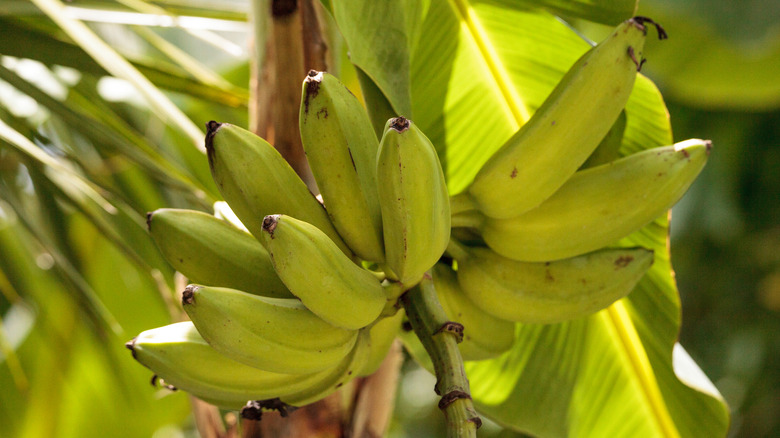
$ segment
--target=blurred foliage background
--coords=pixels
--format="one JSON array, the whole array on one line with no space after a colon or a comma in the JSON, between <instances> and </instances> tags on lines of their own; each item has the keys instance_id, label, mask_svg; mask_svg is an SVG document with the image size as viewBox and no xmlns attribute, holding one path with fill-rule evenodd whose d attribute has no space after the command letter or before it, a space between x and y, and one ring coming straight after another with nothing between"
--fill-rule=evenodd
<instances>
[{"instance_id":1,"label":"blurred foliage background","mask_svg":"<svg viewBox=\"0 0 780 438\"><path fill-rule=\"evenodd\" d=\"M165 324L171 319L169 269L153 248L144 247L143 239L122 243L103 231L114 226L126 236L145 232L138 218L146 211L171 206L208 210L215 193L207 170L196 164L199 152L187 136L186 127L168 127L138 105L127 83L106 78L106 71L77 50L26 0L0 0L0 120L45 148L56 140L70 149L49 149L57 159L69 160L93 182L87 185L65 166L53 174L42 165L47 160L0 142L0 263L0 437L86 436L174 437L195 435L186 395L147 387L150 373L134 362L121 344L144 329ZM665 25L671 40L649 43L644 73L657 82L667 102L676 140L694 137L713 139L715 149L704 172L672 214L672 254L683 305L682 344L724 395L733 413L731 437L780 437L780 263L780 69L780 3L757 0L641 0L639 11ZM218 49L180 30L92 23L92 27L143 72L170 91L173 100L193 121L228 120L245 125L248 72L245 49L248 29L234 23ZM400 386L397 414L390 436L439 436L440 413L434 404L433 377L408 363ZM207 14L242 21L246 2L178 2L160 1L169 10L195 16ZM76 82L72 71L18 59L34 51L36 59L66 59L83 74L68 94L64 88ZM149 149L152 160L143 159L120 146L134 143ZM184 196L176 188L182 181L202 187L198 196ZM597 39L604 28L575 22L585 34ZM489 424L484 428L484 436L516 436ZM112 152L94 146L107 140L120 147ZM180 42L181 51L161 43L160 37ZM97 121L116 127L111 133L100 129ZM22 29L15 18L29 16ZM351 77L345 62L342 78ZM148 255L139 260L132 253Z\"/></svg>"}]
</instances>

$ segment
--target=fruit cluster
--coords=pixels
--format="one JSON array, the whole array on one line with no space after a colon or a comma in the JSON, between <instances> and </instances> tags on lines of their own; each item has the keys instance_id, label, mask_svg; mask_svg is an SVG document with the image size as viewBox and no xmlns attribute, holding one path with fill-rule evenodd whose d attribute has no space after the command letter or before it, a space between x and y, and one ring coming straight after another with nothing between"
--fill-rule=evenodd
<instances>
[{"instance_id":1,"label":"fruit cluster","mask_svg":"<svg viewBox=\"0 0 780 438\"><path fill-rule=\"evenodd\" d=\"M206 145L213 177L228 206L220 202L216 216L190 210L160 209L148 215L150 234L170 264L193 282L182 294L183 308L192 320L146 331L127 344L136 359L169 384L224 408L241 408L247 401L275 399L295 407L316 401L357 376L370 374L379 366L402 323L399 297L429 274L446 315L465 326L465 338L459 346L464 360L480 360L498 355L512 347L516 323L555 323L592 314L628 294L654 261L652 250L619 247L618 240L658 217L681 197L705 164L711 144L701 140L688 141L619 158L617 151L626 117L622 114L639 68L648 19L639 16L620 24L606 40L591 49L571 68L535 115L486 162L466 191L450 198L435 148L414 123L403 117L389 119L378 141L364 107L334 76L312 70L304 81L300 118L301 139L322 198L317 199L276 150L264 140L234 125L209 122Z\"/></svg>"}]
</instances>

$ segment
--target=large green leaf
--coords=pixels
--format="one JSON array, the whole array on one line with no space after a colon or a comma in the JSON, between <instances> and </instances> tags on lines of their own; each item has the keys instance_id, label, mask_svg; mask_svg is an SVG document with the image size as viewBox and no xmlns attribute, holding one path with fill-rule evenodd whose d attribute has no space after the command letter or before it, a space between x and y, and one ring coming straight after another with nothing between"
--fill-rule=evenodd
<instances>
[{"instance_id":1,"label":"large green leaf","mask_svg":"<svg viewBox=\"0 0 780 438\"><path fill-rule=\"evenodd\" d=\"M633 16L636 10L639 0L500 0L500 2L510 7L518 4L522 4L530 8L535 7L542 7L559 14L569 17L581 18L596 22L615 25L621 22L627 17Z\"/></svg>"},{"instance_id":2,"label":"large green leaf","mask_svg":"<svg viewBox=\"0 0 780 438\"><path fill-rule=\"evenodd\" d=\"M680 324L680 305L667 250L668 221L662 217L625 240L625 245L641 245L656 250L655 265L630 296L604 311L585 319L562 324L539 326L519 326L516 347L498 359L467 364L475 403L485 415L508 427L544 436L725 436L728 425L728 412L716 390L706 384L693 384L691 375L702 376L694 363L672 355ZM467 186L483 162L537 110L561 76L590 45L559 20L548 14L509 7L508 2L452 0L432 2L410 55L412 109L415 119L437 147L446 169L450 190L455 194ZM667 112L659 93L651 82L640 75L626 110L627 122L621 153L626 154L672 142ZM689 365L686 372L672 364L679 361ZM349 45L355 36L348 33L344 35ZM365 71L375 79L377 72Z\"/></svg>"}]
</instances>

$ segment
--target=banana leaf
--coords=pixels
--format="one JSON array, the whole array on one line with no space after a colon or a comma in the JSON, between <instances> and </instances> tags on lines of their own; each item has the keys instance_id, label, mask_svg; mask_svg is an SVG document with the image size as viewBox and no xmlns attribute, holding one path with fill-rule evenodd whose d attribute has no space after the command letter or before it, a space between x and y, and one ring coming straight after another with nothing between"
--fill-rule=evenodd
<instances>
[{"instance_id":1,"label":"banana leaf","mask_svg":"<svg viewBox=\"0 0 780 438\"><path fill-rule=\"evenodd\" d=\"M669 220L663 216L620 242L624 245L640 245L655 250L656 258L652 269L628 297L589 318L554 325L518 325L516 346L498 359L467 363L474 401L483 414L508 428L541 436L700 437L725 436L728 428L728 410L719 394L676 341L681 321L679 295L673 278L667 245ZM384 6L363 5L360 14L365 20L348 19L340 12L357 6L351 2L333 0L330 5L356 65L372 79L397 111L403 111L406 97L411 94L411 115L438 148L452 194L464 189L488 157L532 115L565 72L591 46L561 20L546 12L518 8L508 2L432 0L419 26L417 16L387 15ZM622 155L673 142L668 117L662 97L651 81L640 75L626 109L627 123L620 151ZM398 71L387 71L382 62L361 62L362 41L370 37L376 40L397 41L392 55L377 53L384 61L409 55L408 64L401 63ZM387 88L388 83L404 84L404 65L409 65L409 89ZM369 27L363 24L379 20L382 13L383 27ZM418 33L397 34L406 28Z\"/></svg>"}]
</instances>

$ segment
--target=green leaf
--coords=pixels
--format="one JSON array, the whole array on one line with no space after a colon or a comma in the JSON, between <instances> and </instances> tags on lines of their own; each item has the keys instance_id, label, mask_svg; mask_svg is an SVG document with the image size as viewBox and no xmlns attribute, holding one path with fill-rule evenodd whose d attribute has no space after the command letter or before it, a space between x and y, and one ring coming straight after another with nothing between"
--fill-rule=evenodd
<instances>
[{"instance_id":1,"label":"green leaf","mask_svg":"<svg viewBox=\"0 0 780 438\"><path fill-rule=\"evenodd\" d=\"M498 0L498 2L508 6L520 4L530 8L537 7L542 7L555 13L560 14L569 18L580 18L592 21L606 24L615 25L635 15L639 0L516 0L512 1L508 0Z\"/></svg>"},{"instance_id":2,"label":"green leaf","mask_svg":"<svg viewBox=\"0 0 780 438\"><path fill-rule=\"evenodd\" d=\"M676 375L672 355L680 325L678 292L672 278L667 247L668 222L663 217L627 238L622 244L652 248L657 256L653 268L627 298L591 317L562 324L518 326L518 339L513 349L497 359L466 364L475 403L483 414L510 428L543 436L612 436L617 437L724 436L728 427L728 411L716 390L702 391L703 385L688 386L689 377ZM507 2L453 0L432 2L411 55L412 110L416 121L437 147L453 194L464 189L488 157L531 116L570 66L591 46L553 15L508 6ZM664 101L651 81L640 75L626 109L627 122L621 149L622 155L673 142ZM345 36L348 45L358 36ZM377 72L368 70L367 74L374 78Z\"/></svg>"}]
</instances>

